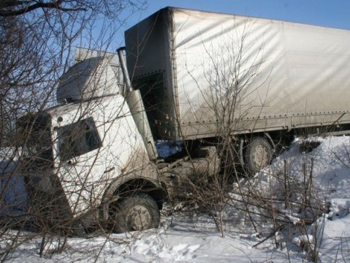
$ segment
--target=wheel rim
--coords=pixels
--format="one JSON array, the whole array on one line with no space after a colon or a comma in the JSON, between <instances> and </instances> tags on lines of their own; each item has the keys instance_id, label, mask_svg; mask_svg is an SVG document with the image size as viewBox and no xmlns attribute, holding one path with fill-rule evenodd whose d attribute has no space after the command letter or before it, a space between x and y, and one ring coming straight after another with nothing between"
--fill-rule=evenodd
<instances>
[{"instance_id":1,"label":"wheel rim","mask_svg":"<svg viewBox=\"0 0 350 263\"><path fill-rule=\"evenodd\" d=\"M128 210L128 211L125 216L126 217L126 221L130 229L138 231L150 228L152 223L152 218L151 214L146 207L139 205L135 205L135 206Z\"/></svg>"},{"instance_id":2,"label":"wheel rim","mask_svg":"<svg viewBox=\"0 0 350 263\"><path fill-rule=\"evenodd\" d=\"M267 149L262 145L257 145L253 153L253 162L256 167L260 169L268 165L269 161L269 155Z\"/></svg>"}]
</instances>

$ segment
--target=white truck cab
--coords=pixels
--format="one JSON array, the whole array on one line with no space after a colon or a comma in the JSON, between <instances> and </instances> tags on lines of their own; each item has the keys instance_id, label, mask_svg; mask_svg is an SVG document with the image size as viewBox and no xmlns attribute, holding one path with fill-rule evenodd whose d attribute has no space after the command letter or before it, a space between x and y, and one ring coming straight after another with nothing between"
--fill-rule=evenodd
<instances>
[{"instance_id":1,"label":"white truck cab","mask_svg":"<svg viewBox=\"0 0 350 263\"><path fill-rule=\"evenodd\" d=\"M127 98L122 95L123 86L119 84L116 72L111 66L107 57L92 57L78 63L62 76L62 80L57 92L57 100L63 104L38 113L26 115L18 121L18 125L21 129L24 140L22 162L28 190L33 209L45 210L45 216L61 221L60 225L82 224L86 229L98 222L104 222L106 227L116 231L139 230L157 226L159 222L159 213L165 194L159 180L156 166L151 161L144 140L139 131ZM131 91L127 96L133 98L131 107L140 108L141 100L137 101ZM46 211L50 204L55 208Z\"/></svg>"}]
</instances>

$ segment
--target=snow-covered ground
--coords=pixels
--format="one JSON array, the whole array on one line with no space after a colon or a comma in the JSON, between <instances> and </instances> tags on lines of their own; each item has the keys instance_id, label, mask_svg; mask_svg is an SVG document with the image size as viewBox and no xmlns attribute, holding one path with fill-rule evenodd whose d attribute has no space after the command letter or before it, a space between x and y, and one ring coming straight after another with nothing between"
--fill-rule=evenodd
<instances>
[{"instance_id":1,"label":"snow-covered ground","mask_svg":"<svg viewBox=\"0 0 350 263\"><path fill-rule=\"evenodd\" d=\"M33 236L14 251L11 256L10 262L124 262L276 262L307 262L312 259L307 256L308 251L319 248L319 262L350 262L350 137L337 137L317 138L321 143L318 147L309 152L300 152L301 141L295 141L290 149L275 160L271 165L249 180L249 184L259 188L265 185L271 185L272 175L281 174L281 171L287 171L290 176L295 178L302 182L305 174L303 164L307 165L309 175L312 165L312 179L314 194L322 204L328 203L329 211L319 215L319 219L312 224L304 227L305 233L298 232L292 223L286 228L278 232L271 232L268 223L266 232L256 233L252 227L242 214L236 211L225 211L224 237L217 231L211 215L192 213L192 216L182 211L170 214L165 214L162 218L162 223L159 228L146 231L121 234L98 235L88 239L69 237L62 253L57 253L57 247L64 242L62 238L48 238L44 249L45 255L41 259L39 255L42 239L34 233L26 233L25 237ZM17 231L13 230L5 234L1 234L0 249L2 254L14 238ZM298 220L292 213L288 215L292 222L294 217L296 224ZM317 247L313 248L315 239ZM267 238L270 230L271 237ZM260 228L264 227L263 223Z\"/></svg>"}]
</instances>

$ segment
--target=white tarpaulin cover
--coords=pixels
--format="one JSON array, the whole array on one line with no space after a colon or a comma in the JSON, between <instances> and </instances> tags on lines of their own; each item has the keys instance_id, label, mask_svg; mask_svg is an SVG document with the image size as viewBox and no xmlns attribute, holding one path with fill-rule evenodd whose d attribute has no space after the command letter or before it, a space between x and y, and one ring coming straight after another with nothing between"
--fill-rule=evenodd
<instances>
[{"instance_id":1,"label":"white tarpaulin cover","mask_svg":"<svg viewBox=\"0 0 350 263\"><path fill-rule=\"evenodd\" d=\"M156 137L170 139L188 139L215 136L221 129L232 129L233 133L252 132L286 129L332 124L336 121L349 123L350 71L350 31L278 21L174 8L165 8L131 28L125 34L129 68L136 87L140 89L146 101L146 106Z\"/></svg>"}]
</instances>

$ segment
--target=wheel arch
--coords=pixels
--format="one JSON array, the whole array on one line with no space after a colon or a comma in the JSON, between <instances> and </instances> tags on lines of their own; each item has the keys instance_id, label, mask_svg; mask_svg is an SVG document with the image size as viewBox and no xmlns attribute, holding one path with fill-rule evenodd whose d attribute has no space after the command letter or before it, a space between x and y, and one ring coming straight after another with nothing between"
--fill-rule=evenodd
<instances>
[{"instance_id":1,"label":"wheel arch","mask_svg":"<svg viewBox=\"0 0 350 263\"><path fill-rule=\"evenodd\" d=\"M102 215L104 219L108 219L109 205L114 202L129 196L132 196L141 193L147 194L153 198L156 202L159 209L162 209L163 204L166 197L166 192L162 185L156 180L152 178L146 177L138 176L134 174L130 174L121 176L114 180L109 186L106 190L103 196L101 205L101 209Z\"/></svg>"}]
</instances>

